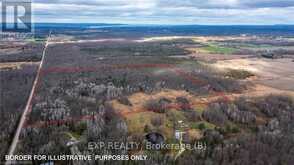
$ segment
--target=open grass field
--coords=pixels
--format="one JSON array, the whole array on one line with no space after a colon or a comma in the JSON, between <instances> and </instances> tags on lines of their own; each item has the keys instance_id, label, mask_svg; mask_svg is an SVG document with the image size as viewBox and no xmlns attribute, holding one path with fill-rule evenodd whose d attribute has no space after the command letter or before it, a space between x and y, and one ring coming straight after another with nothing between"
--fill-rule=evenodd
<instances>
[{"instance_id":1,"label":"open grass field","mask_svg":"<svg viewBox=\"0 0 294 165\"><path fill-rule=\"evenodd\" d=\"M213 44L208 44L208 45L200 49L201 54L202 53L215 54L221 54L228 55L233 54L239 50L235 48L233 48L220 46Z\"/></svg>"}]
</instances>

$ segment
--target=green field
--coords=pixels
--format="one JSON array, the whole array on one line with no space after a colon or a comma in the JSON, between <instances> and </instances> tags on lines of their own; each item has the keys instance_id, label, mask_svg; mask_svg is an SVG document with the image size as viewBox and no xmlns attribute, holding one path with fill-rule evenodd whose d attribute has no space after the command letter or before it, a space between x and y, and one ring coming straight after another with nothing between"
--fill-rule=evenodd
<instances>
[{"instance_id":1,"label":"green field","mask_svg":"<svg viewBox=\"0 0 294 165\"><path fill-rule=\"evenodd\" d=\"M216 54L231 54L235 53L238 49L227 47L220 46L213 44L208 44L208 45L200 49L203 51L207 53Z\"/></svg>"}]
</instances>

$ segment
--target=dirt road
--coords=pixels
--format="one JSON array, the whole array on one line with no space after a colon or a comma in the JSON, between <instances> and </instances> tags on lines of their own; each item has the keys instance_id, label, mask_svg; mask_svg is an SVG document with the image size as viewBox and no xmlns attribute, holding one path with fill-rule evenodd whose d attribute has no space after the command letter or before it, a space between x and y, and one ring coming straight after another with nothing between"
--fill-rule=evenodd
<instances>
[{"instance_id":1,"label":"dirt road","mask_svg":"<svg viewBox=\"0 0 294 165\"><path fill-rule=\"evenodd\" d=\"M22 115L20 120L16 131L12 142L9 149L8 155L13 155L14 153L19 140L20 134L23 127L31 110L31 105L36 88L37 85L40 78L41 69L42 69L45 58L46 52L47 49L49 44L51 33L50 31L50 34L49 34L45 45L42 54L42 58L38 69L37 74L34 81L29 98L26 105L25 109ZM5 165L9 165L14 164L16 163L12 161L6 161Z\"/></svg>"}]
</instances>

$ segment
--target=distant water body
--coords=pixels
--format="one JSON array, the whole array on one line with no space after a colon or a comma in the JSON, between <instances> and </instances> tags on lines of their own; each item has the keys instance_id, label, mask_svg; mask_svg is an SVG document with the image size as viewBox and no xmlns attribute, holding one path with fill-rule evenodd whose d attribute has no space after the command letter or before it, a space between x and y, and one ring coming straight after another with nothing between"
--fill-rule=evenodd
<instances>
[{"instance_id":1,"label":"distant water body","mask_svg":"<svg viewBox=\"0 0 294 165\"><path fill-rule=\"evenodd\" d=\"M294 25L137 25L115 24L78 24L74 23L70 24L62 23L39 23L35 24L35 29L69 30L104 30L109 32L132 33L141 33L147 35L179 35L183 36L188 35L218 36L227 35L240 35L244 34L251 35L281 36L285 36L294 37Z\"/></svg>"}]
</instances>

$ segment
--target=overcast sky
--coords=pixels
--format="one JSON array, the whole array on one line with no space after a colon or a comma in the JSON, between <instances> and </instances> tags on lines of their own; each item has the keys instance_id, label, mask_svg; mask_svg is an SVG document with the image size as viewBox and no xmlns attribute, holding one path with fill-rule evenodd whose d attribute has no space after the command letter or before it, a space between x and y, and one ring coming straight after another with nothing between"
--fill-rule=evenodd
<instances>
[{"instance_id":1,"label":"overcast sky","mask_svg":"<svg viewBox=\"0 0 294 165\"><path fill-rule=\"evenodd\" d=\"M78 23L82 22L109 23L121 23L144 24L294 24L294 0L33 0L34 18L35 22L73 22Z\"/></svg>"}]
</instances>

